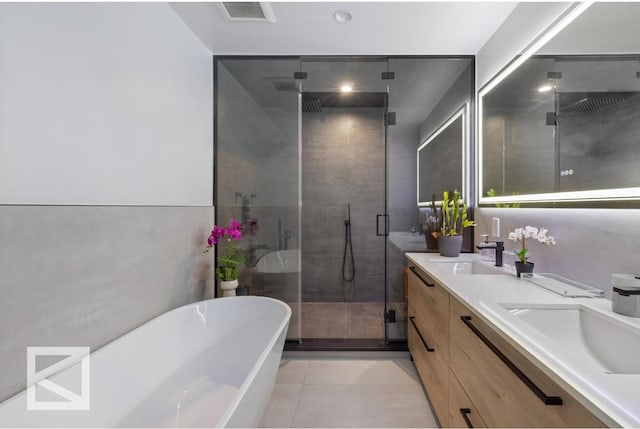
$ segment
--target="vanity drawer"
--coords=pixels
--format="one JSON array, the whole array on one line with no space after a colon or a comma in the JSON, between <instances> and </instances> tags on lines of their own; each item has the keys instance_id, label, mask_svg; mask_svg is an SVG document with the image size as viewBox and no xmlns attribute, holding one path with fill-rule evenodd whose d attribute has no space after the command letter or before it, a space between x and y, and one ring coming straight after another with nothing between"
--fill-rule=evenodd
<instances>
[{"instance_id":1,"label":"vanity drawer","mask_svg":"<svg viewBox=\"0 0 640 429\"><path fill-rule=\"evenodd\" d=\"M535 366L487 325L469 311L463 304L451 298L451 369L486 424L492 427L606 427L603 423Z\"/></svg>"},{"instance_id":2,"label":"vanity drawer","mask_svg":"<svg viewBox=\"0 0 640 429\"><path fill-rule=\"evenodd\" d=\"M442 425L447 427L448 415L448 377L449 355L449 295L447 291L422 271L410 266L408 282L408 305L409 309L408 338L409 347L434 409Z\"/></svg>"},{"instance_id":3,"label":"vanity drawer","mask_svg":"<svg viewBox=\"0 0 640 429\"><path fill-rule=\"evenodd\" d=\"M449 293L429 276L420 269L410 266L408 283L409 291L409 315L415 317L414 320L420 331L425 337L430 345L438 348L448 363L449 357Z\"/></svg>"},{"instance_id":4,"label":"vanity drawer","mask_svg":"<svg viewBox=\"0 0 640 429\"><path fill-rule=\"evenodd\" d=\"M452 428L486 428L487 426L477 410L465 392L457 379L451 370L449 372L449 417L448 426Z\"/></svg>"},{"instance_id":5,"label":"vanity drawer","mask_svg":"<svg viewBox=\"0 0 640 429\"><path fill-rule=\"evenodd\" d=\"M408 334L408 344L413 360L441 426L448 427L448 361L444 361L442 354L429 345L429 349L423 342L423 338L414 325L409 321Z\"/></svg>"}]
</instances>

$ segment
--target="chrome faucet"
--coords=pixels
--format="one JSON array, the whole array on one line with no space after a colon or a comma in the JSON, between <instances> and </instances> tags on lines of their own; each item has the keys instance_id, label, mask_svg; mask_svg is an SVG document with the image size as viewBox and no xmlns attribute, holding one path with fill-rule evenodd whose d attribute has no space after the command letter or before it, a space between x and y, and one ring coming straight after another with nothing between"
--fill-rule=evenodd
<instances>
[{"instance_id":1,"label":"chrome faucet","mask_svg":"<svg viewBox=\"0 0 640 429\"><path fill-rule=\"evenodd\" d=\"M503 267L503 261L504 241L489 241L485 238L485 242L476 246L477 249L495 249L495 267Z\"/></svg>"}]
</instances>

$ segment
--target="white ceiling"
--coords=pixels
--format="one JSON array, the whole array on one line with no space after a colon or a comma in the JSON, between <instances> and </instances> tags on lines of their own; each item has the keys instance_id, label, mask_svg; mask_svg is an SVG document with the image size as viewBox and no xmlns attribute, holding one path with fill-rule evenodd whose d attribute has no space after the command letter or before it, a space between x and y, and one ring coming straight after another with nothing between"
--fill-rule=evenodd
<instances>
[{"instance_id":1,"label":"white ceiling","mask_svg":"<svg viewBox=\"0 0 640 429\"><path fill-rule=\"evenodd\" d=\"M374 54L475 55L515 7L518 2L369 2L349 3L327 2L271 2L276 19L276 23L256 22L230 22L224 20L216 4L212 2L196 3L168 3L192 30L214 54L244 54L249 55L290 54L323 55L356 54L369 55ZM333 14L336 9L346 9L353 13L353 20L347 24L340 24L334 21Z\"/></svg>"}]
</instances>

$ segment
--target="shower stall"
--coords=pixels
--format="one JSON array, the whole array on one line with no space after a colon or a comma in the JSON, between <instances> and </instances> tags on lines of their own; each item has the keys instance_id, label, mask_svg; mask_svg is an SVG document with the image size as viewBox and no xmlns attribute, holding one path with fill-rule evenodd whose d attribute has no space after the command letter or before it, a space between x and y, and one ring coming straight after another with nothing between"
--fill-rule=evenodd
<instances>
[{"instance_id":1,"label":"shower stall","mask_svg":"<svg viewBox=\"0 0 640 429\"><path fill-rule=\"evenodd\" d=\"M215 57L216 141L215 203L217 224L236 218L244 225L245 266L240 277L239 293L269 296L288 302L293 312L287 339L308 348L387 349L406 340L406 315L403 250L388 239L394 231L408 232L420 222L416 201L416 153L425 119L463 72L474 65L471 57ZM468 97L473 84L470 78L464 95Z\"/></svg>"}]
</instances>

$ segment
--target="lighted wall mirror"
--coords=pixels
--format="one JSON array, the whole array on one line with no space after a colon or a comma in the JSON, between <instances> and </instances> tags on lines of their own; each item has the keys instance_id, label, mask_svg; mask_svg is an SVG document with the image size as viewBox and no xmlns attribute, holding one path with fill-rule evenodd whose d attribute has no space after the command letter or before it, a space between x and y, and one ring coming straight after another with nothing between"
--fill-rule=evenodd
<instances>
[{"instance_id":1,"label":"lighted wall mirror","mask_svg":"<svg viewBox=\"0 0 640 429\"><path fill-rule=\"evenodd\" d=\"M518 60L516 67L509 67L479 91L479 145L478 194L480 204L502 205L514 203L548 206L556 205L567 206L637 206L640 195L640 44L640 3L595 3L581 5L545 40Z\"/></svg>"},{"instance_id":2,"label":"lighted wall mirror","mask_svg":"<svg viewBox=\"0 0 640 429\"><path fill-rule=\"evenodd\" d=\"M463 200L467 199L467 192L468 188L467 181L468 174L467 155L469 124L468 102L461 107L447 120L440 126L417 148L417 200L418 206L426 206L431 203L433 194L435 194L437 203L441 202L443 191L457 190L461 193Z\"/></svg>"}]
</instances>

